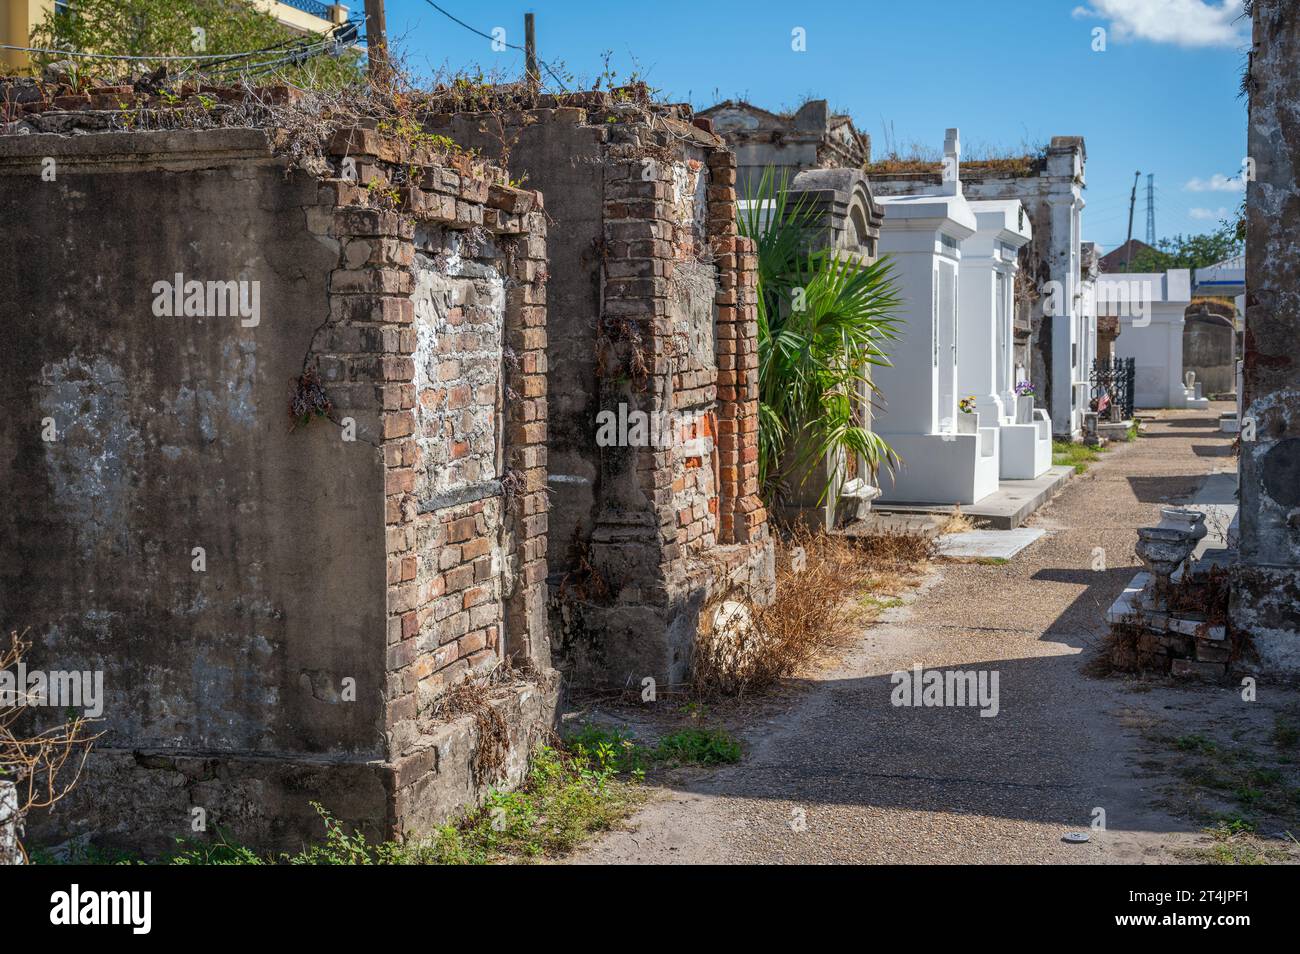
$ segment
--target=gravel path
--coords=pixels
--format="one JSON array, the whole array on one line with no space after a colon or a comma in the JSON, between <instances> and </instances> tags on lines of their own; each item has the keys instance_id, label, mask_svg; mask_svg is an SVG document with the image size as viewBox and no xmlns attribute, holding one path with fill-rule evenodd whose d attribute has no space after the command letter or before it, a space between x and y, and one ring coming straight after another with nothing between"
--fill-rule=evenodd
<instances>
[{"instance_id":1,"label":"gravel path","mask_svg":"<svg viewBox=\"0 0 1300 954\"><path fill-rule=\"evenodd\" d=\"M1238 718L1243 707L1230 689L1090 678L1079 671L1104 632L1103 613L1140 566L1133 552L1136 526L1154 524L1158 503L1185 500L1209 474L1235 468L1214 407L1208 412L1165 412L1140 441L1111 450L1030 521L1050 532L1006 565L944 564L900 607L887 611L834 666L807 678L804 687L779 702L776 714L742 732L748 751L743 763L717 771L681 773L654 794L625 830L607 834L570 860L582 863L1000 862L1069 863L1176 861L1182 848L1205 840L1169 801L1172 766L1154 756L1144 729L1173 718L1187 724ZM916 664L998 673L1000 712L983 718L976 708L891 706L892 673ZM1096 808L1105 809L1107 827L1081 846L1062 842L1065 833L1088 829Z\"/></svg>"}]
</instances>

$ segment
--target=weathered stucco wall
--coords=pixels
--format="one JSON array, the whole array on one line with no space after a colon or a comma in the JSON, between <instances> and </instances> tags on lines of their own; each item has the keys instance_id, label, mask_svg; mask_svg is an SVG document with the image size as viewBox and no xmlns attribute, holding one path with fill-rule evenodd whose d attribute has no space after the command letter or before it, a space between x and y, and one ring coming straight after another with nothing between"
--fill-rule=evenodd
<instances>
[{"instance_id":1,"label":"weathered stucco wall","mask_svg":"<svg viewBox=\"0 0 1300 954\"><path fill-rule=\"evenodd\" d=\"M727 142L737 157L737 191L742 198L756 195L766 173L776 177L773 185L779 187L782 181L791 182L803 170L839 168L859 169L870 160L870 137L855 130L849 117L831 113L826 100L808 100L795 113L777 114L745 102L728 100L705 109L700 113Z\"/></svg>"},{"instance_id":2,"label":"weathered stucco wall","mask_svg":"<svg viewBox=\"0 0 1300 954\"><path fill-rule=\"evenodd\" d=\"M1250 94L1248 152L1256 174L1247 184L1246 302L1242 409L1243 436L1240 469L1240 565L1235 568L1232 622L1251 635L1266 670L1300 674L1300 359L1297 354L1300 325L1300 179L1300 75L1294 68L1300 53L1300 10L1289 0L1256 0L1253 10L1253 47L1248 81ZM1252 428L1255 440L1245 440Z\"/></svg>"},{"instance_id":3,"label":"weathered stucco wall","mask_svg":"<svg viewBox=\"0 0 1300 954\"><path fill-rule=\"evenodd\" d=\"M34 666L104 670L106 696L101 753L229 751L297 758L379 759L384 751L380 722L383 645L367 637L384 614L383 469L374 446L340 442L336 428L317 425L289 434L288 383L299 374L316 328L330 316L329 277L339 253L306 228L307 210L318 205L318 182L303 173L287 178L258 131L233 131L218 139L206 132L83 137L27 136L4 139L0 253L3 335L12 342L0 390L0 483L7 500L0 557L0 625L32 632ZM187 280L243 280L259 283L259 321L245 328L239 317L156 317L153 286L179 273ZM47 155L57 162L56 182L41 182L39 163ZM340 703L343 677L357 680L356 702ZM148 820L178 832L184 818ZM131 161L145 148L159 157L153 164ZM194 548L203 548L206 570L196 573ZM53 423L54 440L42 439L46 421Z\"/></svg>"},{"instance_id":4,"label":"weathered stucco wall","mask_svg":"<svg viewBox=\"0 0 1300 954\"><path fill-rule=\"evenodd\" d=\"M192 835L192 810L241 840L289 847L319 835L311 799L376 838L420 833L482 796L487 786L520 780L532 745L553 721L557 690L545 634L545 229L538 195L502 185L490 169L440 167L365 130L344 130L329 146L336 175L345 156L395 200L383 210L356 181L290 171L260 129L0 136L1 322L16 346L0 386L0 486L6 498L0 557L0 626L31 632L30 667L104 671L104 732L81 784L55 813L30 820L38 840L87 834L152 849ZM446 688L508 658L532 680L499 680L489 701L507 717L509 753L488 771L477 759L475 717L438 708ZM244 282L258 309L249 315L160 317L155 283L182 280ZM305 374L329 404L291 429L290 407ZM40 178L47 156L55 161L55 181ZM400 166L409 179L399 192L392 181Z\"/></svg>"},{"instance_id":5,"label":"weathered stucco wall","mask_svg":"<svg viewBox=\"0 0 1300 954\"><path fill-rule=\"evenodd\" d=\"M109 706L108 726L144 745L190 745L203 738L246 750L312 750L344 738L353 752L378 753L375 698L360 701L368 720L307 692L283 693L281 686L346 674L373 677L380 659L362 638L366 616L381 609L382 477L373 447L340 442L332 429L305 429L288 436L287 383L298 374L315 328L329 316L328 278L338 254L304 228L305 207L316 205L318 185L312 176L286 177L264 146L232 166L177 175L159 170L85 169L63 154L63 142L28 139L25 152L44 150L63 165L59 183L11 183L4 191L5 333L12 345L0 389L0 478L15 506L6 507L0 600L4 625L43 632L36 653L104 661L107 647L131 644L132 652L114 657L110 692L122 701L136 693L141 706ZM199 281L243 276L260 284L260 322L245 329L239 317L154 317L152 286L179 273ZM323 576L338 581L327 593L313 594L307 582ZM192 570L194 546L205 548L206 572ZM56 439L42 440L45 418L52 418Z\"/></svg>"}]
</instances>

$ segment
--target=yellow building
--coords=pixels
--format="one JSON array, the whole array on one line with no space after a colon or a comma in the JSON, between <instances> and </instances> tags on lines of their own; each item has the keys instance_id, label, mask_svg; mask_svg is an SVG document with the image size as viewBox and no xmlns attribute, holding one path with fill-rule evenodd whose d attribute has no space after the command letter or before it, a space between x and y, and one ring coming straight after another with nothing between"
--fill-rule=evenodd
<instances>
[{"instance_id":1,"label":"yellow building","mask_svg":"<svg viewBox=\"0 0 1300 954\"><path fill-rule=\"evenodd\" d=\"M325 4L307 0L251 0L254 6L272 15L285 27L302 34L321 33L348 20L348 8L340 4ZM62 11L75 11L75 0L0 0L0 45L28 46L32 30L42 21L48 12L56 8ZM27 54L16 50L0 50L0 62L13 69L26 69L30 63Z\"/></svg>"}]
</instances>

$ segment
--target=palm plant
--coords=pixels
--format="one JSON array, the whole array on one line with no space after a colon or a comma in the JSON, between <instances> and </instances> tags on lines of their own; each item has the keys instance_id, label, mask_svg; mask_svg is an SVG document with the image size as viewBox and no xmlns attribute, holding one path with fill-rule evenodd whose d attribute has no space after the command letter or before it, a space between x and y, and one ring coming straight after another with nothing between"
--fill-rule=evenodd
<instances>
[{"instance_id":1,"label":"palm plant","mask_svg":"<svg viewBox=\"0 0 1300 954\"><path fill-rule=\"evenodd\" d=\"M899 304L890 261L883 260L868 264L833 249L810 249L807 243L814 219L803 201L789 202L786 179L778 182L771 169L765 170L753 200L740 206L739 233L754 240L757 246L760 422L759 471L764 497L773 504L791 479L807 480L815 461L837 453L857 455L874 477L881 466L891 467L897 458L887 444L864 425L864 404L875 392L868 369L889 362L882 344L897 337L895 310ZM832 475L825 474L824 498Z\"/></svg>"}]
</instances>

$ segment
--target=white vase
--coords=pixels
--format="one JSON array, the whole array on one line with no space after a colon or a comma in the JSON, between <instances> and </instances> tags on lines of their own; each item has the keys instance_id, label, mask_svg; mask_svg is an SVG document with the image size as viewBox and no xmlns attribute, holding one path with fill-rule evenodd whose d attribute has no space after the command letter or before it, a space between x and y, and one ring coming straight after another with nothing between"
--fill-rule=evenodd
<instances>
[{"instance_id":1,"label":"white vase","mask_svg":"<svg viewBox=\"0 0 1300 954\"><path fill-rule=\"evenodd\" d=\"M978 433L979 425L979 412L965 413L959 412L957 416L957 433L966 434L974 434Z\"/></svg>"},{"instance_id":2,"label":"white vase","mask_svg":"<svg viewBox=\"0 0 1300 954\"><path fill-rule=\"evenodd\" d=\"M1034 395L1017 395L1015 409L1015 423L1020 424L1028 424L1033 422L1034 399Z\"/></svg>"}]
</instances>

